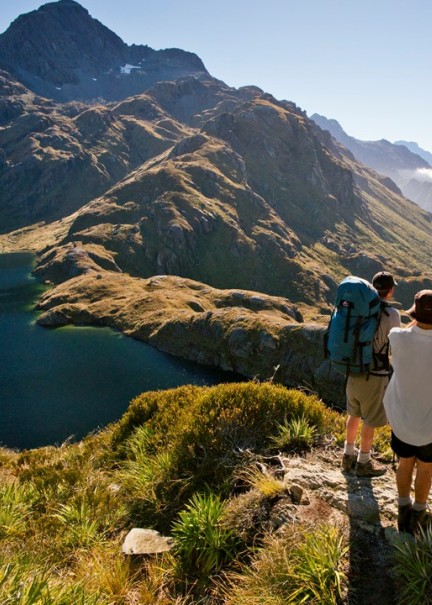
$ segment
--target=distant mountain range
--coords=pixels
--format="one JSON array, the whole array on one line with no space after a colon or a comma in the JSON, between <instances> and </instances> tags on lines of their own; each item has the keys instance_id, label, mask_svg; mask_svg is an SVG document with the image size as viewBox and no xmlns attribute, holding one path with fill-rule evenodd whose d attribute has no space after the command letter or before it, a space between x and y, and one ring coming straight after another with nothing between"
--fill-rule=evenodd
<instances>
[{"instance_id":1,"label":"distant mountain range","mask_svg":"<svg viewBox=\"0 0 432 605\"><path fill-rule=\"evenodd\" d=\"M432 154L420 148L417 143L398 141L393 144L386 140L372 141L362 141L348 135L336 120L327 118L318 114L314 114L310 117L324 130L326 130L354 154L357 159L378 172L391 178L406 197L414 201L427 210L432 212Z\"/></svg>"},{"instance_id":2,"label":"distant mountain range","mask_svg":"<svg viewBox=\"0 0 432 605\"><path fill-rule=\"evenodd\" d=\"M349 272L369 277L384 267L394 272L400 280L399 295L403 304L409 304L415 290L431 283L432 239L430 224L432 215L402 196L400 189L382 170L367 168L367 162L323 130L292 102L278 100L254 86L233 89L210 75L199 58L182 50L155 51L146 46L129 46L72 0L59 0L16 19L0 38L0 228L0 249L6 250L25 245L39 251L38 274L58 284L92 270L108 270L145 278L158 274L172 274L221 288L241 288L285 297L301 306L305 317L318 318L329 312L338 280ZM426 161L403 147L381 142L383 158L391 152L395 163L414 171L430 169Z\"/></svg>"},{"instance_id":3,"label":"distant mountain range","mask_svg":"<svg viewBox=\"0 0 432 605\"><path fill-rule=\"evenodd\" d=\"M432 153L423 149L415 142L411 142L401 140L395 141L394 145L401 145L406 147L413 153L418 155L424 159L430 165L432 165Z\"/></svg>"}]
</instances>

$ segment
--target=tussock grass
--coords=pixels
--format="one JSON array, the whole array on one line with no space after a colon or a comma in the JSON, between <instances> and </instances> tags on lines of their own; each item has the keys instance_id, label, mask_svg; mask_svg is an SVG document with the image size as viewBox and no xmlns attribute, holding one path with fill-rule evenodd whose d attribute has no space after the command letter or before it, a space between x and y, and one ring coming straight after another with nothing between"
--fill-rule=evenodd
<instances>
[{"instance_id":1,"label":"tussock grass","mask_svg":"<svg viewBox=\"0 0 432 605\"><path fill-rule=\"evenodd\" d=\"M199 579L207 583L210 576L220 571L223 565L233 559L236 554L237 541L233 530L222 523L225 509L225 505L218 496L208 492L208 494L195 494L185 508L181 511L173 525L171 533L175 540L175 550L178 556L178 561L181 572Z\"/></svg>"},{"instance_id":2,"label":"tussock grass","mask_svg":"<svg viewBox=\"0 0 432 605\"><path fill-rule=\"evenodd\" d=\"M290 449L293 439L304 438L307 445L334 441L335 434L343 434L345 419L325 406L315 397L270 383L253 382L205 387L187 386L166 391L147 393L137 397L119 422L79 443L0 455L0 472L5 479L0 488L0 603L44 604L120 605L134 603L145 605L190 605L200 602L216 605L235 603L289 603L283 586L289 581L299 600L315 598L310 590L322 591L329 604L345 581L339 570L345 552L336 535L318 533L315 541L309 529L289 524L284 538L265 537L271 528L271 507L284 491L283 483L269 473L253 470L261 460L274 458L275 447ZM126 559L120 550L125 534L133 527L149 527L176 538L173 551L142 560ZM239 569L231 595L222 596L218 586L232 569ZM251 575L242 565L252 560Z\"/></svg>"},{"instance_id":3,"label":"tussock grass","mask_svg":"<svg viewBox=\"0 0 432 605\"><path fill-rule=\"evenodd\" d=\"M311 425L307 418L304 416L293 418L289 420L285 420L284 423L277 426L278 433L272 440L275 446L284 450L293 451L302 451L311 449L312 446L316 438L317 432L315 426Z\"/></svg>"},{"instance_id":4,"label":"tussock grass","mask_svg":"<svg viewBox=\"0 0 432 605\"><path fill-rule=\"evenodd\" d=\"M281 537L269 536L266 543L258 552L255 558L238 573L228 575L228 585L222 589L225 597L224 605L296 605L300 603L317 603L324 605L337 605L342 597L345 578L343 570L345 557L348 547L339 528L323 525L316 528L292 533Z\"/></svg>"},{"instance_id":5,"label":"tussock grass","mask_svg":"<svg viewBox=\"0 0 432 605\"><path fill-rule=\"evenodd\" d=\"M284 483L269 472L263 472L260 468L256 467L248 467L240 470L239 474L239 478L252 488L256 490L266 498L273 498L279 496L286 491L286 487Z\"/></svg>"},{"instance_id":6,"label":"tussock grass","mask_svg":"<svg viewBox=\"0 0 432 605\"><path fill-rule=\"evenodd\" d=\"M25 534L31 516L32 502L35 498L35 494L32 485L21 485L15 482L0 486L0 538L6 536L17 536Z\"/></svg>"},{"instance_id":7,"label":"tussock grass","mask_svg":"<svg viewBox=\"0 0 432 605\"><path fill-rule=\"evenodd\" d=\"M394 574L397 580L398 585L398 589L395 596L397 605L423 605L431 603L432 595L432 578L431 574L432 564L432 529L430 528L425 531L421 531L414 541L406 539L394 542Z\"/></svg>"}]
</instances>

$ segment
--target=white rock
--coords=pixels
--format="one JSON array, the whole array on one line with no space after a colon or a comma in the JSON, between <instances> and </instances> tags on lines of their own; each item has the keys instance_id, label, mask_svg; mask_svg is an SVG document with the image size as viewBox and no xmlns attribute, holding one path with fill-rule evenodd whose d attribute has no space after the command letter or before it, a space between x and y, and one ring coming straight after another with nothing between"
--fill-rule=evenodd
<instances>
[{"instance_id":1,"label":"white rock","mask_svg":"<svg viewBox=\"0 0 432 605\"><path fill-rule=\"evenodd\" d=\"M161 536L157 531L149 529L133 528L127 535L122 546L122 552L129 555L138 554L153 554L168 551L173 547L173 538Z\"/></svg>"}]
</instances>

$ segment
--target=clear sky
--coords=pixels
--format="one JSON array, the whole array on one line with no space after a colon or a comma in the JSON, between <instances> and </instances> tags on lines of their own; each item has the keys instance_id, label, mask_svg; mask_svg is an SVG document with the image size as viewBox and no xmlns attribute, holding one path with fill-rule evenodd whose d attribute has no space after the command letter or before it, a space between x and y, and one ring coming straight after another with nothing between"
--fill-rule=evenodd
<instances>
[{"instance_id":1,"label":"clear sky","mask_svg":"<svg viewBox=\"0 0 432 605\"><path fill-rule=\"evenodd\" d=\"M432 0L286 0L79 0L89 13L120 36L127 43L146 44L155 49L175 47L194 52L200 57L211 74L234 87L250 84L257 85L277 98L293 101L310 115L317 113L337 120L348 134L362 140L399 139L417 142L424 149L432 151L432 122L430 118L432 90L432 48L431 39L432 17ZM38 8L44 0L0 0L0 33L19 15Z\"/></svg>"}]
</instances>

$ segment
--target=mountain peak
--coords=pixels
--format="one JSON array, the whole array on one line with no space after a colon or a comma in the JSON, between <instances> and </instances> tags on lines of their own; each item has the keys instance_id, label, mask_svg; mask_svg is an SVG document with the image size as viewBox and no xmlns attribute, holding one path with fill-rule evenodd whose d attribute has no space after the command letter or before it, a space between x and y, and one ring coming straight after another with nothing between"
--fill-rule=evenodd
<instances>
[{"instance_id":1,"label":"mountain peak","mask_svg":"<svg viewBox=\"0 0 432 605\"><path fill-rule=\"evenodd\" d=\"M17 18L0 38L0 56L4 67L19 75L30 74L57 85L68 83L76 84L79 80L75 70L82 70L96 76L102 71L116 63L125 61L127 45L114 33L91 16L87 10L73 0L60 0L42 6L38 9Z\"/></svg>"},{"instance_id":2,"label":"mountain peak","mask_svg":"<svg viewBox=\"0 0 432 605\"><path fill-rule=\"evenodd\" d=\"M61 0L43 5L38 9L18 17L0 37L0 68L9 72L24 85L42 96L62 100L103 98L113 100L140 93L160 80L193 75L209 75L200 59L194 54L179 50L156 51L145 45L128 45L116 34L92 16L76 0Z\"/></svg>"}]
</instances>

